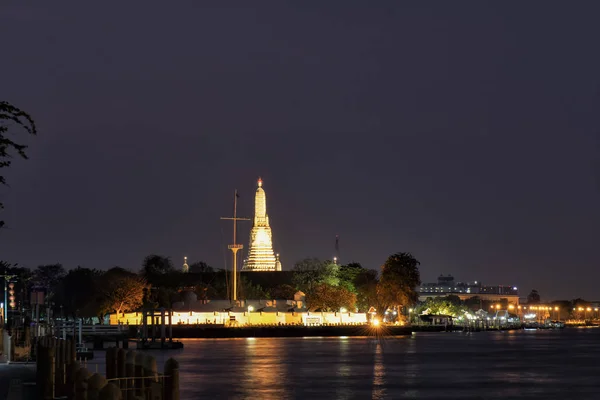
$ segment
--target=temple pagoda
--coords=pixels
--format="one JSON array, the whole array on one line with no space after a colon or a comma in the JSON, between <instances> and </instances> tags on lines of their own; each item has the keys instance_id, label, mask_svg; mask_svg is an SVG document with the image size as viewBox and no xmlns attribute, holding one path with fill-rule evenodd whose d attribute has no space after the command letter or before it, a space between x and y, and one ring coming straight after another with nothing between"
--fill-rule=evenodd
<instances>
[{"instance_id":1,"label":"temple pagoda","mask_svg":"<svg viewBox=\"0 0 600 400\"><path fill-rule=\"evenodd\" d=\"M273 250L272 239L272 234L266 209L266 195L263 187L263 182L261 178L258 178L257 186L255 197L255 212L252 229L250 235L250 244L248 256L244 261L242 271L281 271L282 269L278 254L276 255Z\"/></svg>"}]
</instances>

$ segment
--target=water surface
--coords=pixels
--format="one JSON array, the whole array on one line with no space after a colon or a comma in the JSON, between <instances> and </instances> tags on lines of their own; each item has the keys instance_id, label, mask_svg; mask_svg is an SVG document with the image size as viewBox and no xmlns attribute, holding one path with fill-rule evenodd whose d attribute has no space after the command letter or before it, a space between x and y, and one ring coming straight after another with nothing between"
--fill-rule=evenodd
<instances>
[{"instance_id":1,"label":"water surface","mask_svg":"<svg viewBox=\"0 0 600 400\"><path fill-rule=\"evenodd\" d=\"M184 340L185 350L166 352L153 352L160 366L171 355L181 364L182 399L220 398L233 399L448 399L600 399L600 329L567 329L559 331L531 331L464 333L427 333L397 338L281 338Z\"/></svg>"}]
</instances>

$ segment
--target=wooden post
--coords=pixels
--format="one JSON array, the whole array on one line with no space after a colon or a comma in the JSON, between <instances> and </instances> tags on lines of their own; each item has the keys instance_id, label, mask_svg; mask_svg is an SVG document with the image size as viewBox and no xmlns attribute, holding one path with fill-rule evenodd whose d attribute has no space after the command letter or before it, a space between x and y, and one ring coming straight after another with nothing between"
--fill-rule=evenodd
<instances>
[{"instance_id":1,"label":"wooden post","mask_svg":"<svg viewBox=\"0 0 600 400\"><path fill-rule=\"evenodd\" d=\"M70 363L74 363L76 360L76 355L77 357L76 350L76 340L74 336L70 341L69 346L70 350L69 351L69 361Z\"/></svg>"},{"instance_id":2,"label":"wooden post","mask_svg":"<svg viewBox=\"0 0 600 400\"><path fill-rule=\"evenodd\" d=\"M161 324L160 328L161 330L161 347L164 347L165 343L166 333L165 329L166 327L165 312L165 308L161 308L161 312L160 316Z\"/></svg>"},{"instance_id":3,"label":"wooden post","mask_svg":"<svg viewBox=\"0 0 600 400\"><path fill-rule=\"evenodd\" d=\"M171 358L166 361L164 368L164 373L165 377L164 381L165 389L164 391L165 395L165 400L180 400L179 391L179 363L175 359Z\"/></svg>"},{"instance_id":4,"label":"wooden post","mask_svg":"<svg viewBox=\"0 0 600 400\"><path fill-rule=\"evenodd\" d=\"M146 382L146 387L150 386L151 382L158 382L158 374L157 363L155 357L150 355L145 355L143 364L144 370L144 374L143 376L147 377Z\"/></svg>"},{"instance_id":5,"label":"wooden post","mask_svg":"<svg viewBox=\"0 0 600 400\"><path fill-rule=\"evenodd\" d=\"M75 400L88 400L88 385L87 381L91 374L86 368L79 368L75 374Z\"/></svg>"},{"instance_id":6,"label":"wooden post","mask_svg":"<svg viewBox=\"0 0 600 400\"><path fill-rule=\"evenodd\" d=\"M56 387L55 392L58 396L62 396L64 391L65 369L65 361L64 359L65 341L61 339L57 340L55 349L56 353L55 385Z\"/></svg>"},{"instance_id":7,"label":"wooden post","mask_svg":"<svg viewBox=\"0 0 600 400\"><path fill-rule=\"evenodd\" d=\"M106 379L113 379L117 377L117 348L113 347L109 347L106 352Z\"/></svg>"},{"instance_id":8,"label":"wooden post","mask_svg":"<svg viewBox=\"0 0 600 400\"><path fill-rule=\"evenodd\" d=\"M36 348L36 385L37 393L39 398L44 398L46 379L47 371L46 373L47 363L47 348L43 344L43 338L39 339Z\"/></svg>"},{"instance_id":9,"label":"wooden post","mask_svg":"<svg viewBox=\"0 0 600 400\"><path fill-rule=\"evenodd\" d=\"M55 360L55 354L56 350L54 346L48 346L46 356L47 363L44 369L45 373L44 380L45 380L44 389L44 399L54 399L55 395L55 367L56 369Z\"/></svg>"},{"instance_id":10,"label":"wooden post","mask_svg":"<svg viewBox=\"0 0 600 400\"><path fill-rule=\"evenodd\" d=\"M98 399L101 400L122 400L123 398L121 390L113 383L109 382L100 390Z\"/></svg>"},{"instance_id":11,"label":"wooden post","mask_svg":"<svg viewBox=\"0 0 600 400\"><path fill-rule=\"evenodd\" d=\"M87 381L88 385L88 398L91 400L95 400L99 398L99 394L101 389L107 384L106 378L98 373L94 373L93 375L89 377Z\"/></svg>"},{"instance_id":12,"label":"wooden post","mask_svg":"<svg viewBox=\"0 0 600 400\"><path fill-rule=\"evenodd\" d=\"M126 372L126 351L122 348L117 350L117 372L116 377L119 378L119 383L116 385L123 389L125 388L125 383L126 383L124 379L127 375Z\"/></svg>"},{"instance_id":13,"label":"wooden post","mask_svg":"<svg viewBox=\"0 0 600 400\"><path fill-rule=\"evenodd\" d=\"M144 373L144 367L143 369L144 361L145 356L141 353L135 353L135 372L134 376L136 377L135 382L135 394L142 396L145 390L143 375Z\"/></svg>"},{"instance_id":14,"label":"wooden post","mask_svg":"<svg viewBox=\"0 0 600 400\"><path fill-rule=\"evenodd\" d=\"M173 340L172 322L172 319L173 311L171 308L169 311L169 341L172 342Z\"/></svg>"},{"instance_id":15,"label":"wooden post","mask_svg":"<svg viewBox=\"0 0 600 400\"><path fill-rule=\"evenodd\" d=\"M79 363L75 361L67 365L66 371L66 375L65 394L69 399L73 399L75 396L75 384L76 380L77 372L81 367Z\"/></svg>"},{"instance_id":16,"label":"wooden post","mask_svg":"<svg viewBox=\"0 0 600 400\"><path fill-rule=\"evenodd\" d=\"M135 377L135 362L136 354L132 349L126 353L125 358L125 364L126 376L129 378ZM126 382L126 387L125 396L127 400L133 400L135 396L135 379L127 379Z\"/></svg>"},{"instance_id":17,"label":"wooden post","mask_svg":"<svg viewBox=\"0 0 600 400\"><path fill-rule=\"evenodd\" d=\"M144 310L142 312L142 325L141 340L143 344L147 339L148 336L147 331L147 312L148 311Z\"/></svg>"},{"instance_id":18,"label":"wooden post","mask_svg":"<svg viewBox=\"0 0 600 400\"><path fill-rule=\"evenodd\" d=\"M151 310L152 334L152 342L155 342L157 336L156 318L154 309Z\"/></svg>"}]
</instances>

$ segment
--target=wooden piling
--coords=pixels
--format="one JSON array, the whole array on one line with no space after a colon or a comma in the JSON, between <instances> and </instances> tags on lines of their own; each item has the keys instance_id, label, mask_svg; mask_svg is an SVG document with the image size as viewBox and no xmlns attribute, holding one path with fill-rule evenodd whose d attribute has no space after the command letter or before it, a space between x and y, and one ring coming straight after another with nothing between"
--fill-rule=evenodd
<instances>
[{"instance_id":1,"label":"wooden piling","mask_svg":"<svg viewBox=\"0 0 600 400\"><path fill-rule=\"evenodd\" d=\"M44 364L43 369L44 372L43 377L44 382L43 385L43 399L54 399L55 395L55 373L56 369L55 352L56 352L55 347L51 346L46 347Z\"/></svg>"},{"instance_id":2,"label":"wooden piling","mask_svg":"<svg viewBox=\"0 0 600 400\"><path fill-rule=\"evenodd\" d=\"M68 399L73 399L75 396L75 387L76 377L77 371L81 368L80 363L76 361L67 365L66 370L66 379L65 388L64 392Z\"/></svg>"},{"instance_id":3,"label":"wooden piling","mask_svg":"<svg viewBox=\"0 0 600 400\"><path fill-rule=\"evenodd\" d=\"M144 375L142 376L146 377L145 382L145 387L150 387L153 382L158 382L158 374L157 363L155 357L148 354L146 354L143 359L143 363Z\"/></svg>"},{"instance_id":4,"label":"wooden piling","mask_svg":"<svg viewBox=\"0 0 600 400\"><path fill-rule=\"evenodd\" d=\"M117 350L117 361L116 359L117 365L117 377L120 378L120 379L117 384L121 389L125 389L125 383L126 383L124 379L127 375L126 370L126 351L122 348Z\"/></svg>"},{"instance_id":5,"label":"wooden piling","mask_svg":"<svg viewBox=\"0 0 600 400\"><path fill-rule=\"evenodd\" d=\"M123 400L123 398L122 393L119 387L118 387L113 383L109 382L100 390L98 399L101 400Z\"/></svg>"},{"instance_id":6,"label":"wooden piling","mask_svg":"<svg viewBox=\"0 0 600 400\"><path fill-rule=\"evenodd\" d=\"M89 377L87 381L88 385L88 400L98 400L99 398L100 391L107 383L106 378L98 373L95 373Z\"/></svg>"},{"instance_id":7,"label":"wooden piling","mask_svg":"<svg viewBox=\"0 0 600 400\"><path fill-rule=\"evenodd\" d=\"M126 377L131 378L135 377L135 353L132 349L126 353L125 358L125 365ZM135 379L128 379L124 382L126 382L126 387L125 398L128 400L133 400L135 395Z\"/></svg>"},{"instance_id":8,"label":"wooden piling","mask_svg":"<svg viewBox=\"0 0 600 400\"><path fill-rule=\"evenodd\" d=\"M111 347L106 350L106 378L110 380L117 377L117 347Z\"/></svg>"},{"instance_id":9,"label":"wooden piling","mask_svg":"<svg viewBox=\"0 0 600 400\"><path fill-rule=\"evenodd\" d=\"M174 358L169 358L166 362L164 368L164 373L165 377L164 382L165 387L164 391L165 395L165 400L180 400L179 389L179 364Z\"/></svg>"},{"instance_id":10,"label":"wooden piling","mask_svg":"<svg viewBox=\"0 0 600 400\"><path fill-rule=\"evenodd\" d=\"M88 385L87 380L91 375L89 371L85 368L79 368L75 373L75 395L74 400L89 400L87 395L88 391Z\"/></svg>"},{"instance_id":11,"label":"wooden piling","mask_svg":"<svg viewBox=\"0 0 600 400\"><path fill-rule=\"evenodd\" d=\"M143 395L145 390L144 373L144 361L145 355L141 353L135 353L135 378L136 376L135 383L135 395Z\"/></svg>"},{"instance_id":12,"label":"wooden piling","mask_svg":"<svg viewBox=\"0 0 600 400\"><path fill-rule=\"evenodd\" d=\"M56 394L59 396L65 396L66 371L66 364L67 366L66 353L67 346L66 340L61 339L57 343L57 360L56 367L57 365L56 374Z\"/></svg>"}]
</instances>

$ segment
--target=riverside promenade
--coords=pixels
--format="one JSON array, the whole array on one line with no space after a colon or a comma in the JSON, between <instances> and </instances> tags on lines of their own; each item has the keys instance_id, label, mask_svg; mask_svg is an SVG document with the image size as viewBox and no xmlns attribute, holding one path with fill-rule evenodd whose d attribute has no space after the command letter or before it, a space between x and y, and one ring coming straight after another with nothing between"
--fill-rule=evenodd
<instances>
[{"instance_id":1,"label":"riverside promenade","mask_svg":"<svg viewBox=\"0 0 600 400\"><path fill-rule=\"evenodd\" d=\"M24 400L35 399L33 391L29 389L28 383L34 383L36 379L36 367L35 363L6 363L4 356L0 356L0 399L13 400Z\"/></svg>"}]
</instances>

